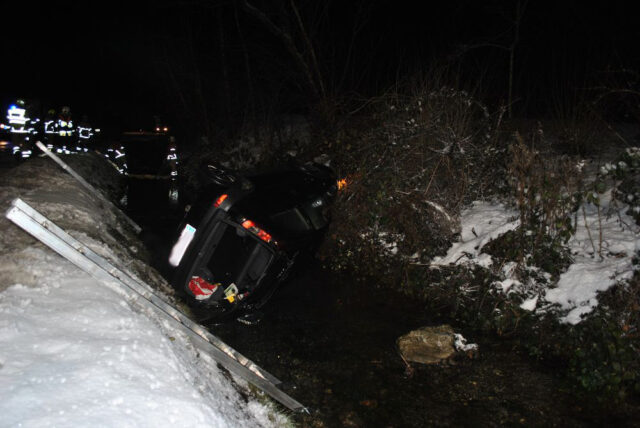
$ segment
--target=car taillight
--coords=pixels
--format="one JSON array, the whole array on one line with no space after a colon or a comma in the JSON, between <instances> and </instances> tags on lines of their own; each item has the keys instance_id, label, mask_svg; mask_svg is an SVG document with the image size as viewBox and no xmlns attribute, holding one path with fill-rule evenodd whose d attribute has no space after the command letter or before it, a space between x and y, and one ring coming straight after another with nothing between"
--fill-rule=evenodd
<instances>
[{"instance_id":1,"label":"car taillight","mask_svg":"<svg viewBox=\"0 0 640 428\"><path fill-rule=\"evenodd\" d=\"M270 234L256 226L254 222L250 220L244 220L241 224L244 228L250 231L255 234L262 240L268 243L272 242L272 238Z\"/></svg>"},{"instance_id":2,"label":"car taillight","mask_svg":"<svg viewBox=\"0 0 640 428\"><path fill-rule=\"evenodd\" d=\"M224 200L226 200L228 196L228 194L221 194L216 200L214 204L214 205L216 208L220 206Z\"/></svg>"}]
</instances>

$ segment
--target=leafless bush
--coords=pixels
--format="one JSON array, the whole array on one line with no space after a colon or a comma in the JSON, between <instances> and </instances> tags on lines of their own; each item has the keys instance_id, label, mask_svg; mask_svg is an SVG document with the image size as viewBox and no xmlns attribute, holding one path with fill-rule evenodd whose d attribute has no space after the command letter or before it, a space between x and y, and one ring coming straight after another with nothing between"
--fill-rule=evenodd
<instances>
[{"instance_id":1,"label":"leafless bush","mask_svg":"<svg viewBox=\"0 0 640 428\"><path fill-rule=\"evenodd\" d=\"M604 119L611 119L628 122L636 123L640 122L640 73L635 70L622 68L605 71L602 75L600 83L591 88L594 95L593 105Z\"/></svg>"},{"instance_id":2,"label":"leafless bush","mask_svg":"<svg viewBox=\"0 0 640 428\"><path fill-rule=\"evenodd\" d=\"M511 159L509 166L509 175L520 213L522 227L525 232L535 236L535 242L540 242L545 236L553 240L560 239L566 242L572 233L572 217L576 210L579 199L578 194L581 182L579 169L577 160L561 156L542 156L539 151L527 145L519 133L515 133L516 142L510 146Z\"/></svg>"},{"instance_id":3,"label":"leafless bush","mask_svg":"<svg viewBox=\"0 0 640 428\"><path fill-rule=\"evenodd\" d=\"M370 101L366 108L358 113L358 131L355 135L345 131L331 152L339 174L347 177L348 187L336 203L341 218L334 223L332 235L339 245L334 245L343 256L338 264L374 271L365 274L398 273L408 264L423 264L436 254L443 252L458 229L458 215L464 203L496 188L496 184L505 181L504 165L496 136L503 112L491 115L486 107L467 92L449 87L436 88L431 84L418 87L404 93L394 92Z\"/></svg>"},{"instance_id":4,"label":"leafless bush","mask_svg":"<svg viewBox=\"0 0 640 428\"><path fill-rule=\"evenodd\" d=\"M597 114L592 105L593 95L586 87L576 88L567 84L556 91L553 97L552 111L553 117L548 124L548 134L553 137L553 149L559 152L574 155L583 155L592 154L594 150L598 148L598 144L602 143L603 133L601 124Z\"/></svg>"}]
</instances>

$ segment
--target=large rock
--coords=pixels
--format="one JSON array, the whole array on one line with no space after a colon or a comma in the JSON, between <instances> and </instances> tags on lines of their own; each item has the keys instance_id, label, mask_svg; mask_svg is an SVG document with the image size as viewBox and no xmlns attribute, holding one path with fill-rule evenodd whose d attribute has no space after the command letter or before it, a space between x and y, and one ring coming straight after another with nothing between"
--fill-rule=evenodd
<instances>
[{"instance_id":1,"label":"large rock","mask_svg":"<svg viewBox=\"0 0 640 428\"><path fill-rule=\"evenodd\" d=\"M412 331L400 337L397 341L398 348L405 361L416 362L426 364L432 364L439 363L450 358L456 353L455 340L455 333L452 327L448 325L440 325L442 326L425 327Z\"/></svg>"}]
</instances>

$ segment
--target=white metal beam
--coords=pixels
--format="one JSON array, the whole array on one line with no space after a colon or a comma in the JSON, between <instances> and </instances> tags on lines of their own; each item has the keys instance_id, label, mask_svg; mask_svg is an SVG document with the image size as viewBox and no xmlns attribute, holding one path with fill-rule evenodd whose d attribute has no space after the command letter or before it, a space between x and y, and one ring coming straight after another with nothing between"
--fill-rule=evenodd
<instances>
[{"instance_id":1,"label":"white metal beam","mask_svg":"<svg viewBox=\"0 0 640 428\"><path fill-rule=\"evenodd\" d=\"M95 196L108 206L120 214L134 230L136 234L141 232L142 228L104 196L81 176L70 167L55 154L45 146L42 142L38 141L36 145L42 152L56 162L61 167L72 176Z\"/></svg>"},{"instance_id":2,"label":"white metal beam","mask_svg":"<svg viewBox=\"0 0 640 428\"><path fill-rule=\"evenodd\" d=\"M143 307L151 309L170 320L175 327L192 338L195 346L200 350L207 353L225 368L256 386L290 409L296 411L303 411L306 407L276 387L281 382L229 346L200 325L195 323L184 314L158 296L150 286L134 278L116 267L74 238L20 199L15 199L7 212L6 217L96 279Z\"/></svg>"}]
</instances>

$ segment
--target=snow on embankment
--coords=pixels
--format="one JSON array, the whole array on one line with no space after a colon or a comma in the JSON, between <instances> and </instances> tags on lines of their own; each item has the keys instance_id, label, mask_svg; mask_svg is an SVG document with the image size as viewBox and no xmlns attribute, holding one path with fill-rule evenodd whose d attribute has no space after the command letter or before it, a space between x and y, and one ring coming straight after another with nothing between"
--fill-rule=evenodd
<instances>
[{"instance_id":1,"label":"snow on embankment","mask_svg":"<svg viewBox=\"0 0 640 428\"><path fill-rule=\"evenodd\" d=\"M633 260L640 248L640 228L636 225L635 220L625 213L628 207L621 203L611 204L611 190L600 197L600 209L591 203L586 203L578 210L576 231L568 243L573 262L555 284L551 284L523 302L520 308L532 311L545 311L552 305L558 308L561 322L576 324L598 304L597 293L608 289L620 281L631 279L635 269ZM493 266L491 256L482 252L483 246L506 232L519 227L518 212L501 204L486 202L476 202L462 213L460 242L454 243L445 257L434 258L431 266L436 267L451 264L475 264L487 267ZM501 270L506 279L495 284L499 290L507 293L522 285L516 278L512 278L514 263L507 263Z\"/></svg>"},{"instance_id":2,"label":"snow on embankment","mask_svg":"<svg viewBox=\"0 0 640 428\"><path fill-rule=\"evenodd\" d=\"M0 221L0 416L0 426L138 426L161 427L269 426L286 424L286 420L258 402L244 399L211 359L197 353L186 338L174 331L155 315L142 311L65 260L2 217ZM160 278L135 255L143 252L136 240L116 218L115 214L106 210L69 176L47 159L35 159L4 173L0 186L0 206L7 208L11 199L19 196L100 254L159 288ZM85 162L94 163L94 175L99 173L99 158L85 158Z\"/></svg>"},{"instance_id":3,"label":"snow on embankment","mask_svg":"<svg viewBox=\"0 0 640 428\"><path fill-rule=\"evenodd\" d=\"M559 304L561 308L568 311L563 321L573 324L580 322L582 315L590 312L598 305L597 292L606 290L619 281L631 279L634 272L633 258L640 248L640 228L635 224L635 220L625 213L626 207L605 214L610 206L611 198L611 190L600 199L601 206L606 209L599 211L595 205L587 203L580 209L585 211L583 216L578 216L576 231L568 243L573 259L573 263L566 272L561 275L556 288L548 289L544 297L547 302ZM602 242L599 241L602 234Z\"/></svg>"},{"instance_id":4,"label":"snow on embankment","mask_svg":"<svg viewBox=\"0 0 640 428\"><path fill-rule=\"evenodd\" d=\"M441 266L451 264L462 264L470 262L486 267L492 264L491 256L481 252L482 247L494 239L511 230L516 229L519 225L518 212L501 205L483 201L475 201L471 207L462 213L461 224L460 242L454 243L445 256L433 258L432 266Z\"/></svg>"}]
</instances>

